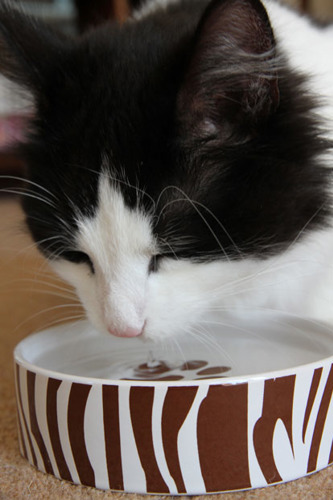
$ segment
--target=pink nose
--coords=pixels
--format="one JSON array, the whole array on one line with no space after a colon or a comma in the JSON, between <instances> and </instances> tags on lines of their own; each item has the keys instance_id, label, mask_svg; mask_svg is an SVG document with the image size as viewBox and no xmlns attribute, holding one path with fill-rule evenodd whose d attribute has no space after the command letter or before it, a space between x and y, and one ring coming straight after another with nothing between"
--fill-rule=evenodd
<instances>
[{"instance_id":1,"label":"pink nose","mask_svg":"<svg viewBox=\"0 0 333 500\"><path fill-rule=\"evenodd\" d=\"M111 334L118 337L122 337L127 338L136 337L142 334L143 330L143 328L139 328L127 327L123 329L116 329L111 327L107 329Z\"/></svg>"}]
</instances>

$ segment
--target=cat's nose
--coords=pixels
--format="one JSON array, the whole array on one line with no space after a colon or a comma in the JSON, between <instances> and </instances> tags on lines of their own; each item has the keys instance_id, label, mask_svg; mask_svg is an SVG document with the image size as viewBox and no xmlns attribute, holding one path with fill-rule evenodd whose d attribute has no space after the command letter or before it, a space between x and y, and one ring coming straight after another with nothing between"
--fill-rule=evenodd
<instances>
[{"instance_id":1,"label":"cat's nose","mask_svg":"<svg viewBox=\"0 0 333 500\"><path fill-rule=\"evenodd\" d=\"M109 327L108 330L113 336L128 338L140 336L143 332L143 326L141 327L129 327L129 326L122 329L112 328L114 327Z\"/></svg>"}]
</instances>

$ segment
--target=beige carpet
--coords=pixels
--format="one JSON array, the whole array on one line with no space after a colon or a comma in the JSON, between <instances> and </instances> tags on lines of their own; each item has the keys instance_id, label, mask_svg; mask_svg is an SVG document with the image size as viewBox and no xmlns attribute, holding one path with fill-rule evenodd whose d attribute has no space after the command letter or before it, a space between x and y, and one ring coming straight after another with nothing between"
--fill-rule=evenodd
<instances>
[{"instance_id":1,"label":"beige carpet","mask_svg":"<svg viewBox=\"0 0 333 500\"><path fill-rule=\"evenodd\" d=\"M75 303L72 307L60 308L62 304L69 304L72 300L59 296L64 292L57 278L53 277L44 262L34 249L28 236L23 229L23 218L17 202L13 200L0 200L0 269L1 273L0 288L0 434L0 499L35 499L39 500L76 499L97 500L108 499L112 500L121 499L137 500L150 497L105 492L69 484L35 470L19 455L16 427L16 417L13 374L12 352L15 345L28 334L53 322L62 321L69 316L79 314L81 310ZM275 499L311 499L326 500L333 499L333 468L331 467L312 476L291 483L248 492L209 496L204 497L224 500Z\"/></svg>"}]
</instances>

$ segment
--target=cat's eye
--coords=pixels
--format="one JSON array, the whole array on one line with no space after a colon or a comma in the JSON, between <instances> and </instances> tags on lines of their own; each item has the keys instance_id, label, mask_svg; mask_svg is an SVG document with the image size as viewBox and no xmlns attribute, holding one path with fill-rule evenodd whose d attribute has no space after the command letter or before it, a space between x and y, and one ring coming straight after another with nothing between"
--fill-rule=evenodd
<instances>
[{"instance_id":1,"label":"cat's eye","mask_svg":"<svg viewBox=\"0 0 333 500\"><path fill-rule=\"evenodd\" d=\"M155 272L159 271L158 270L161 257L161 255L155 255L151 257L148 268L148 272L149 274Z\"/></svg>"},{"instance_id":2,"label":"cat's eye","mask_svg":"<svg viewBox=\"0 0 333 500\"><path fill-rule=\"evenodd\" d=\"M94 266L91 259L90 258L87 254L81 251L66 251L62 252L61 257L73 263L79 264L83 263L88 265L89 266L92 273L94 273Z\"/></svg>"}]
</instances>

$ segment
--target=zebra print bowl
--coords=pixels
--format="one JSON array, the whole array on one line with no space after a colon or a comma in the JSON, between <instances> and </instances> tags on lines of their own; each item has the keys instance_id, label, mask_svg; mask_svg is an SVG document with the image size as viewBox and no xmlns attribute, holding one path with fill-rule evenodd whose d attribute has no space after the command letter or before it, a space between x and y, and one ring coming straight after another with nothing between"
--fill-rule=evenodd
<instances>
[{"instance_id":1,"label":"zebra print bowl","mask_svg":"<svg viewBox=\"0 0 333 500\"><path fill-rule=\"evenodd\" d=\"M254 488L295 479L323 468L333 462L333 367L333 332L331 327L294 318L269 315L259 320L254 317L209 331L205 330L200 342L192 338L177 339L177 343L156 344L138 339L119 339L100 335L86 322L68 324L32 335L21 342L15 350L16 383L19 431L21 452L38 469L74 483L127 492L167 494L201 494Z\"/></svg>"}]
</instances>

